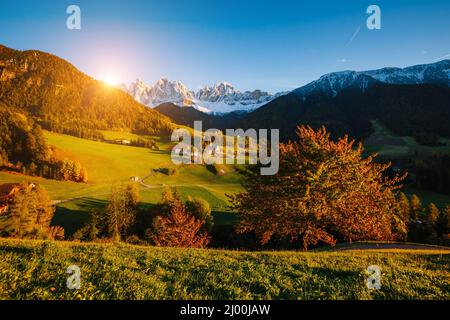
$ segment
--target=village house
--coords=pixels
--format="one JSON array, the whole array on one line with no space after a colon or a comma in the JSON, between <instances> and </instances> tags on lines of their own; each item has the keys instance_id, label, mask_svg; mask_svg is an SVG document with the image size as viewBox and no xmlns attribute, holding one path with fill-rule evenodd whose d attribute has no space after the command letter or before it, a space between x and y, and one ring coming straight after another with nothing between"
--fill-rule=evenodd
<instances>
[{"instance_id":1,"label":"village house","mask_svg":"<svg viewBox=\"0 0 450 320\"><path fill-rule=\"evenodd\" d=\"M125 145L130 145L131 143L131 141L129 140L122 139L124 140L115 140L115 143Z\"/></svg>"}]
</instances>

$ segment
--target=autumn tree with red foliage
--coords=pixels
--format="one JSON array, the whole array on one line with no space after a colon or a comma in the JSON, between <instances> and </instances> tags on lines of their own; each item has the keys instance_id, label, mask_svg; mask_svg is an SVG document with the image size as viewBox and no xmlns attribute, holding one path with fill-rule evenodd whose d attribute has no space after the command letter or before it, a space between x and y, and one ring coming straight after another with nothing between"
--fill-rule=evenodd
<instances>
[{"instance_id":1,"label":"autumn tree with red foliage","mask_svg":"<svg viewBox=\"0 0 450 320\"><path fill-rule=\"evenodd\" d=\"M182 247L200 248L204 247L209 243L210 239L207 233L202 231L201 229L205 222L188 213L186 209L186 205L182 202L178 193L174 192L169 195L166 193L163 200L168 209L169 214L156 217L153 222L153 230L150 236L153 243L157 246Z\"/></svg>"},{"instance_id":2,"label":"autumn tree with red foliage","mask_svg":"<svg viewBox=\"0 0 450 320\"><path fill-rule=\"evenodd\" d=\"M229 196L233 207L240 215L240 222L236 228L239 233L254 232L260 239L262 244L268 243L273 236L288 238L291 242L300 241L304 250L320 241L333 246L337 240L355 241L368 240L393 240L403 237L406 230L405 221L398 214L395 192L404 176L389 178L384 174L391 164L378 164L373 161L376 154L363 159L363 144L357 145L346 136L336 141L331 140L329 134L324 127L316 131L309 127L302 127L297 130L299 141L280 144L280 169L277 175L269 176L259 175L259 168L253 166L245 175L243 185L245 192Z\"/></svg>"}]
</instances>

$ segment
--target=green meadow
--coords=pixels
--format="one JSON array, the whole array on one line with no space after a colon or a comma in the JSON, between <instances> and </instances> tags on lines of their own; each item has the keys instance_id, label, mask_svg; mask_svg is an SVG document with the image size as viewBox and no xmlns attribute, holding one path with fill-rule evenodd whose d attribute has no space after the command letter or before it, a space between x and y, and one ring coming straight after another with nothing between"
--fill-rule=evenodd
<instances>
[{"instance_id":1,"label":"green meadow","mask_svg":"<svg viewBox=\"0 0 450 320\"><path fill-rule=\"evenodd\" d=\"M160 200L162 191L167 187L177 188L183 198L191 197L200 197L208 201L215 215L223 214L223 217L218 217L218 221L227 221L229 216L227 199L225 195L241 191L238 172L231 166L219 166L225 174L220 174L205 165L185 165L177 166L173 164L170 156L171 148L174 144L166 138L152 137L142 137L154 139L159 147L159 151L138 147L127 146L88 140L60 134L45 132L45 137L48 143L56 148L59 156L79 161L88 170L89 182L85 184L79 183L58 181L3 172L0 172L0 183L32 181L38 183L48 191L52 200L57 201L57 210L54 222L63 226L69 235L81 226L89 211L94 208L101 208L105 206L113 183L132 183L130 177L138 177L144 180L145 185L138 184L143 205L154 204ZM104 131L105 139L136 139L140 136L125 132L110 132ZM178 172L174 175L168 175L158 172L153 169L176 167Z\"/></svg>"},{"instance_id":2,"label":"green meadow","mask_svg":"<svg viewBox=\"0 0 450 320\"><path fill-rule=\"evenodd\" d=\"M364 142L365 154L378 153L381 157L392 158L425 157L432 155L434 153L443 153L450 154L450 139L443 138L439 139L445 144L441 146L427 146L419 144L413 137L407 136L400 136L396 135L390 130L384 126L377 120L370 121L374 129L374 133Z\"/></svg>"},{"instance_id":3,"label":"green meadow","mask_svg":"<svg viewBox=\"0 0 450 320\"><path fill-rule=\"evenodd\" d=\"M407 136L400 136L396 135L390 130L384 126L377 120L373 120L372 123L374 129L374 133L364 141L364 153L367 155L377 153L380 159L388 159L389 162L393 159L425 158L437 153L450 154L450 139L441 138L442 146L427 146L419 144L413 137ZM423 190L407 186L402 190L405 194L410 195L415 194L419 196L425 206L432 202L442 208L450 203L450 196Z\"/></svg>"},{"instance_id":4,"label":"green meadow","mask_svg":"<svg viewBox=\"0 0 450 320\"><path fill-rule=\"evenodd\" d=\"M409 299L450 299L450 255L448 250L366 250L331 252L241 252L235 251L144 247L121 244L104 244L7 240L0 240L0 299L214 299ZM77 290L70 290L66 288L67 268L72 265L78 266L81 271L81 287ZM366 269L373 264L381 269L380 290L367 289L366 282L369 277Z\"/></svg>"}]
</instances>

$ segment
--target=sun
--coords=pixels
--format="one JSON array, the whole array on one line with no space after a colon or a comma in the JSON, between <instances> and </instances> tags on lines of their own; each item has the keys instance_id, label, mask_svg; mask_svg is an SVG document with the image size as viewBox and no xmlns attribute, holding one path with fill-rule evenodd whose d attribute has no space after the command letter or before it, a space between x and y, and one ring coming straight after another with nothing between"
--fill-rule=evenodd
<instances>
[{"instance_id":1,"label":"sun","mask_svg":"<svg viewBox=\"0 0 450 320\"><path fill-rule=\"evenodd\" d=\"M108 85L114 87L119 85L119 81L116 76L110 75L108 75L103 78L103 82Z\"/></svg>"}]
</instances>

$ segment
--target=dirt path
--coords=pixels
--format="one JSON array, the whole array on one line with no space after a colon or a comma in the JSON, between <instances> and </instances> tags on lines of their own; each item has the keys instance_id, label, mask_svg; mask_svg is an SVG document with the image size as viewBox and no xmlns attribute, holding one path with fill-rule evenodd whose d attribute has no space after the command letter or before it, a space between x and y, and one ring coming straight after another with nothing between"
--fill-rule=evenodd
<instances>
[{"instance_id":1,"label":"dirt path","mask_svg":"<svg viewBox=\"0 0 450 320\"><path fill-rule=\"evenodd\" d=\"M151 172L151 173L139 180L139 183L143 186L148 189L151 188L155 188L155 185L149 185L144 182L147 179L151 177L156 174L153 172Z\"/></svg>"}]
</instances>

